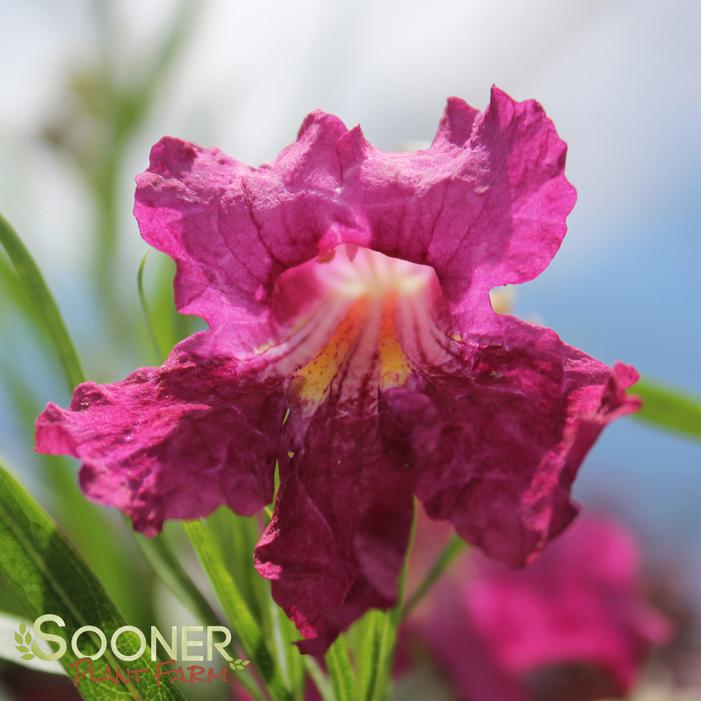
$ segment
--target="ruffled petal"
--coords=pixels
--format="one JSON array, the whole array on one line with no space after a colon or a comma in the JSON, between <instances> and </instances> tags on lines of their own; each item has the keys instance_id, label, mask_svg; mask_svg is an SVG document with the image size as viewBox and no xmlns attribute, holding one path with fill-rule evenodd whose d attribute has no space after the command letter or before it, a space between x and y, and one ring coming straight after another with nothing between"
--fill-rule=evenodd
<instances>
[{"instance_id":1,"label":"ruffled petal","mask_svg":"<svg viewBox=\"0 0 701 701\"><path fill-rule=\"evenodd\" d=\"M395 605L397 581L408 543L412 517L412 497L410 480L382 457L377 442L369 435L367 422L347 425L341 436L334 427L317 423L311 426L305 448L293 467L285 469L273 519L256 549L256 566L259 573L272 581L272 596L294 622L305 639L297 644L304 653L322 654L339 634L371 608L387 609Z\"/></svg>"},{"instance_id":2,"label":"ruffled petal","mask_svg":"<svg viewBox=\"0 0 701 701\"><path fill-rule=\"evenodd\" d=\"M68 411L49 403L36 422L36 447L40 452L71 455L81 460L80 483L83 490L92 500L118 508L132 519L135 529L154 536L168 518L189 519L205 516L224 503L242 516L254 513L272 500L275 459L285 405L278 381L263 381L227 360L195 355L197 336L180 345L161 368L142 368L116 384L85 383L76 388Z\"/></svg>"},{"instance_id":3,"label":"ruffled petal","mask_svg":"<svg viewBox=\"0 0 701 701\"><path fill-rule=\"evenodd\" d=\"M177 261L176 300L179 310L201 316L233 349L249 351L269 334L268 306L276 278L283 272L343 243L365 246L394 257L434 267L456 316L485 306L489 287L533 279L548 265L566 232L565 219L574 204L575 192L564 176L565 146L539 104L532 100L518 103L494 87L488 108L481 113L455 97L450 99L432 147L416 153L384 153L368 144L358 127L349 132L339 119L321 112L312 112L302 125L297 141L283 151L273 163L256 168L241 163L214 149L205 149L168 136L153 147L149 170L137 178L135 213L144 239Z\"/></svg>"},{"instance_id":4,"label":"ruffled petal","mask_svg":"<svg viewBox=\"0 0 701 701\"><path fill-rule=\"evenodd\" d=\"M273 163L257 168L245 165L215 149L207 149L167 136L152 148L149 170L137 177L135 213L144 240L174 258L178 266L175 288L178 310L203 317L224 342L237 350L249 351L268 335L268 307L275 280L282 271L300 264L341 241L338 231L349 224L348 208L337 202L341 173L334 145L347 130L341 120L318 111L309 115L301 127L297 141L283 151Z\"/></svg>"},{"instance_id":5,"label":"ruffled petal","mask_svg":"<svg viewBox=\"0 0 701 701\"><path fill-rule=\"evenodd\" d=\"M624 389L634 382L638 373L622 364L612 369L562 342L554 332L504 316L495 318L491 333L453 344L453 354L443 367L424 370L413 388L396 388L387 392L387 407L395 422L402 426L407 460L420 474L415 492L432 518L451 520L460 535L494 558L513 566L522 566L534 558L575 516L578 508L570 501L570 489L580 464L606 423L637 408L638 400L627 396Z\"/></svg>"},{"instance_id":6,"label":"ruffled petal","mask_svg":"<svg viewBox=\"0 0 701 701\"><path fill-rule=\"evenodd\" d=\"M566 146L539 104L533 100L517 102L495 87L488 108L481 114L456 97L450 99L432 147L415 153L387 153L370 146L358 128L343 136L338 146L343 169L343 197L363 211L368 229L372 232L370 247L391 256L434 267L455 313L468 311L477 303L487 305L486 292L493 286L530 280L543 271L557 251L566 231L565 219L575 202L575 192L564 176Z\"/></svg>"}]
</instances>

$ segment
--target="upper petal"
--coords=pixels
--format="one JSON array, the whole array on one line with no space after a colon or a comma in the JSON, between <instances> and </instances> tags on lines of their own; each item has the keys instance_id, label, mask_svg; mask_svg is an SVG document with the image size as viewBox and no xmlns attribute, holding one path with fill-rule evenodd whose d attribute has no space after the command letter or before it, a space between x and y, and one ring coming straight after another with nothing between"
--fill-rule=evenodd
<instances>
[{"instance_id":1,"label":"upper petal","mask_svg":"<svg viewBox=\"0 0 701 701\"><path fill-rule=\"evenodd\" d=\"M275 281L284 270L299 265L343 242L366 246L391 256L434 267L456 316L472 314L486 305L489 287L528 280L539 274L555 254L565 233L565 219L574 203L575 192L564 176L565 145L536 101L516 102L494 87L488 108L481 113L455 97L450 99L432 147L416 153L387 153L371 147L358 128L349 131L335 116L312 112L302 125L297 141L284 150L273 163L256 168L239 162L214 149L205 149L167 137L154 146L149 169L137 179L135 214L145 239L177 261L176 298L179 310L205 317L226 348L246 352L263 342L269 333L268 306Z\"/></svg>"},{"instance_id":2,"label":"upper petal","mask_svg":"<svg viewBox=\"0 0 701 701\"><path fill-rule=\"evenodd\" d=\"M342 137L339 149L344 175L344 198L362 211L372 236L371 247L386 254L429 265L435 268L446 294L456 311L486 300L486 291L492 286L527 281L542 272L556 252L566 232L565 219L575 202L575 192L564 176L566 146L539 104L533 100L518 103L495 87L488 108L481 114L457 98L450 98L435 140L429 149L413 153L386 153L372 147L356 128Z\"/></svg>"},{"instance_id":3,"label":"upper petal","mask_svg":"<svg viewBox=\"0 0 701 701\"><path fill-rule=\"evenodd\" d=\"M272 164L255 168L239 162L214 149L205 149L174 138L164 138L153 147L149 169L137 178L135 214L145 241L173 257L179 266L175 286L177 309L203 317L226 344L235 350L249 351L268 336L268 304L275 280L282 271L308 260L340 240L337 230L349 224L348 209L336 200L341 170L335 154L335 143L346 130L340 119L319 112L310 114L300 129L298 140L282 152Z\"/></svg>"}]
</instances>

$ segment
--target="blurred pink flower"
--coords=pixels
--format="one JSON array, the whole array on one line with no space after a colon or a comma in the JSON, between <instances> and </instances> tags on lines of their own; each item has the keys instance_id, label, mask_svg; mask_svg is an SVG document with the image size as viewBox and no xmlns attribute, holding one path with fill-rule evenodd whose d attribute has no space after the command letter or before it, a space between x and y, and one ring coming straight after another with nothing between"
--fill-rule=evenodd
<instances>
[{"instance_id":1,"label":"blurred pink flower","mask_svg":"<svg viewBox=\"0 0 701 701\"><path fill-rule=\"evenodd\" d=\"M177 261L176 300L179 311L204 317L210 328L179 343L161 368L143 368L117 384L78 386L68 411L49 404L37 421L37 449L79 457L81 487L91 499L118 507L147 535L158 533L165 518L199 518L223 503L241 514L252 514L272 500L276 460L281 484L273 518L256 551L258 571L273 582L273 596L300 628L306 651L319 652L368 608L392 606L410 527L414 494L432 517L450 521L460 534L497 559L518 567L534 558L576 515L569 490L585 454L607 422L638 407L625 393L638 374L622 364L612 369L562 342L554 332L493 312L488 299L491 287L533 279L546 267L560 245L576 194L563 175L566 147L536 101L516 102L495 87L484 113L451 97L431 148L412 153L385 153L368 144L358 127L348 130L338 118L317 111L306 117L297 139L271 164L253 168L214 150L166 137L153 147L149 169L137 179L135 214L145 240Z\"/></svg>"},{"instance_id":2,"label":"blurred pink flower","mask_svg":"<svg viewBox=\"0 0 701 701\"><path fill-rule=\"evenodd\" d=\"M632 688L651 648L667 641L671 633L670 621L650 605L643 589L639 547L633 537L621 527L600 517L584 516L554 542L539 560L524 571L507 570L474 553L468 554L446 580L437 587L433 596L408 628L408 636L425 640L441 668L447 673L461 700L470 701L581 701L625 694Z\"/></svg>"}]
</instances>

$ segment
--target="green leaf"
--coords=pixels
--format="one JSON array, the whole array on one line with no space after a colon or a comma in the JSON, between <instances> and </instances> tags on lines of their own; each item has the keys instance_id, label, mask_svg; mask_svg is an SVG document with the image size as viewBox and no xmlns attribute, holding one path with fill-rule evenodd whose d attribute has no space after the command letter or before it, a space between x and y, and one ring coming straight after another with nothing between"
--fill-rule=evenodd
<instances>
[{"instance_id":1,"label":"green leaf","mask_svg":"<svg viewBox=\"0 0 701 701\"><path fill-rule=\"evenodd\" d=\"M29 618L34 619L46 613L58 614L66 623L66 628L56 628L56 632L67 638L83 625L94 625L101 629L109 640L116 629L126 624L93 574L39 506L9 473L0 464L0 574L17 597ZM162 682L160 689L151 673L142 675L138 681L131 677L125 686L111 686L92 683L86 678L78 680L78 690L84 699L102 701L113 699L141 701L180 701L184 698L176 688ZM108 646L104 656L93 662L96 675L101 676L108 664L114 671L124 671L122 662L115 657ZM136 635L120 635L120 649L127 654L136 652L139 647ZM129 664L137 668L156 669L147 649L143 655ZM86 635L81 638L84 654L95 654L99 645ZM69 673L73 671L69 665L77 660L69 645L60 662Z\"/></svg>"},{"instance_id":2,"label":"green leaf","mask_svg":"<svg viewBox=\"0 0 701 701\"><path fill-rule=\"evenodd\" d=\"M289 641L285 640L281 619L281 611L269 594L268 599L270 618L270 628L272 636L275 656L278 665L281 672L281 677L286 687L290 689L294 689L291 676L291 654L299 654L293 647L289 645Z\"/></svg>"},{"instance_id":3,"label":"green leaf","mask_svg":"<svg viewBox=\"0 0 701 701\"><path fill-rule=\"evenodd\" d=\"M270 616L270 588L267 581L259 576L254 567L251 555L261 535L260 526L255 518L238 516L229 509L220 508L206 520L210 535L215 538L219 549L228 565L228 569L237 588L244 598L256 621L264 628L268 625Z\"/></svg>"},{"instance_id":4,"label":"green leaf","mask_svg":"<svg viewBox=\"0 0 701 701\"><path fill-rule=\"evenodd\" d=\"M681 390L675 389L658 382L644 378L635 385L630 391L642 398L643 402L642 410L633 416L641 421L695 440L701 440L701 399Z\"/></svg>"},{"instance_id":5,"label":"green leaf","mask_svg":"<svg viewBox=\"0 0 701 701\"><path fill-rule=\"evenodd\" d=\"M354 671L351 664L348 652L347 643L344 635L339 635L326 653L325 660L330 674L335 697L336 701L353 701L356 699L355 692L356 683Z\"/></svg>"},{"instance_id":6,"label":"green leaf","mask_svg":"<svg viewBox=\"0 0 701 701\"><path fill-rule=\"evenodd\" d=\"M402 605L409 558L413 542L416 516L416 508L413 517L408 546L398 584L397 603L390 611L371 611L362 623L367 626L365 638L359 655L360 693L359 697L365 701L384 701L387 697L390 684L398 630L402 617Z\"/></svg>"},{"instance_id":7,"label":"green leaf","mask_svg":"<svg viewBox=\"0 0 701 701\"><path fill-rule=\"evenodd\" d=\"M37 311L28 298L23 289L14 266L7 256L0 250L0 298L3 302L7 301L13 306L20 311L22 316L25 321L29 322L31 328L43 334L41 340L45 340L46 334L43 324L37 313ZM4 304L0 308L0 312L4 311Z\"/></svg>"},{"instance_id":8,"label":"green leaf","mask_svg":"<svg viewBox=\"0 0 701 701\"><path fill-rule=\"evenodd\" d=\"M381 676L380 666L386 656L386 648L389 640L390 630L390 621L387 613L380 611L370 611L365 617L363 624L365 631L361 646L361 658L359 663L360 679L360 698L367 701L371 701L377 697Z\"/></svg>"},{"instance_id":9,"label":"green leaf","mask_svg":"<svg viewBox=\"0 0 701 701\"><path fill-rule=\"evenodd\" d=\"M137 288L148 334L155 357L160 364L166 356L168 350L185 337L203 328L203 322L198 318L180 314L175 307L173 292L173 281L175 273L175 263L163 254L158 253L157 264L152 285L153 293L150 301L146 291L146 261L151 259L152 252L148 252L142 259L137 274Z\"/></svg>"},{"instance_id":10,"label":"green leaf","mask_svg":"<svg viewBox=\"0 0 701 701\"><path fill-rule=\"evenodd\" d=\"M53 348L62 367L69 391L82 382L84 377L78 357L55 301L31 255L16 232L2 215L0 215L0 240L15 268L19 279L28 297L34 306L36 314L40 317L46 330L53 343Z\"/></svg>"},{"instance_id":11,"label":"green leaf","mask_svg":"<svg viewBox=\"0 0 701 701\"><path fill-rule=\"evenodd\" d=\"M20 645L23 643L23 639L20 633L19 632L15 632L14 637L17 644Z\"/></svg>"},{"instance_id":12,"label":"green leaf","mask_svg":"<svg viewBox=\"0 0 701 701\"><path fill-rule=\"evenodd\" d=\"M237 637L246 653L254 662L267 684L272 698L278 701L288 701L292 699L292 695L286 688L275 665L273 658L267 646L261 629L228 570L220 549L204 521L188 521L183 524L185 530L224 610L230 627Z\"/></svg>"},{"instance_id":13,"label":"green leaf","mask_svg":"<svg viewBox=\"0 0 701 701\"><path fill-rule=\"evenodd\" d=\"M299 640L299 632L294 624L274 601L270 592L270 583L258 576L258 580L265 581L267 597L270 604L273 632L276 637L279 633L281 643L278 652L286 655L286 664L289 671L290 685L295 698L303 699L305 692L305 661L311 658L307 655L302 655L294 642Z\"/></svg>"}]
</instances>

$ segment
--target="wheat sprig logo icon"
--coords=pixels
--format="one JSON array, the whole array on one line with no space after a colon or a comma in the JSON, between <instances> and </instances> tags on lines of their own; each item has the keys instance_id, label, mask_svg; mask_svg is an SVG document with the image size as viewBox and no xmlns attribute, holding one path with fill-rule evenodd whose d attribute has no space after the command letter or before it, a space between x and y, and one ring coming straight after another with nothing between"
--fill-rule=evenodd
<instances>
[{"instance_id":1,"label":"wheat sprig logo icon","mask_svg":"<svg viewBox=\"0 0 701 701\"><path fill-rule=\"evenodd\" d=\"M250 660L238 658L230 662L229 663L229 667L233 670L238 671L242 671L250 664Z\"/></svg>"},{"instance_id":2,"label":"wheat sprig logo icon","mask_svg":"<svg viewBox=\"0 0 701 701\"><path fill-rule=\"evenodd\" d=\"M36 655L32 652L31 648L33 641L31 631L29 631L25 623L22 623L19 627L18 631L15 632L15 640L16 644L15 646L22 659L27 660L35 659Z\"/></svg>"}]
</instances>

